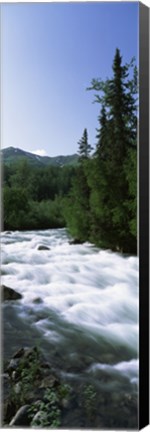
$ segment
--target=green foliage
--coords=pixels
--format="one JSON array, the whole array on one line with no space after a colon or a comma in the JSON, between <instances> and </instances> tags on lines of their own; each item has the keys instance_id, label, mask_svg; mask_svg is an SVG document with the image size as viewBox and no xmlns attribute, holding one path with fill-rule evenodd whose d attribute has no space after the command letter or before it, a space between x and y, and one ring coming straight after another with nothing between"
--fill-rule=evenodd
<instances>
[{"instance_id":1,"label":"green foliage","mask_svg":"<svg viewBox=\"0 0 150 432\"><path fill-rule=\"evenodd\" d=\"M63 398L68 399L70 394L70 389L71 389L69 385L61 383L57 388L46 388L43 398L43 400L37 404L38 403L33 403L30 408L31 426L31 427L35 427L37 426L42 428L47 426L52 428L56 428L60 426L61 422L61 414L60 405Z\"/></svg>"},{"instance_id":2,"label":"green foliage","mask_svg":"<svg viewBox=\"0 0 150 432\"><path fill-rule=\"evenodd\" d=\"M58 392L60 400L62 400L64 398L69 398L70 393L71 389L70 385L69 384L65 384L63 383L61 384L60 384L58 388Z\"/></svg>"},{"instance_id":3,"label":"green foliage","mask_svg":"<svg viewBox=\"0 0 150 432\"><path fill-rule=\"evenodd\" d=\"M84 392L85 401L85 405L88 411L88 408L89 410L91 404L95 403L96 393L94 387L90 384L86 386L85 385Z\"/></svg>"},{"instance_id":4,"label":"green foliage","mask_svg":"<svg viewBox=\"0 0 150 432\"><path fill-rule=\"evenodd\" d=\"M73 237L81 241L86 241L89 235L90 228L89 213L90 210L89 205L89 188L87 183L85 174L83 166L80 166L77 171L77 174L68 199L64 203L64 215L67 222L67 226L68 226Z\"/></svg>"},{"instance_id":5,"label":"green foliage","mask_svg":"<svg viewBox=\"0 0 150 432\"><path fill-rule=\"evenodd\" d=\"M21 359L17 370L18 381L17 382L14 387L14 381L11 382L11 394L10 398L13 403L15 403L16 408L18 408L22 405L28 403L29 398L32 393L34 384L37 378L39 377L40 369L39 352L37 348L35 348L32 352L30 357Z\"/></svg>"},{"instance_id":6,"label":"green foliage","mask_svg":"<svg viewBox=\"0 0 150 432\"><path fill-rule=\"evenodd\" d=\"M94 385L89 384L84 387L83 394L83 407L85 412L86 418L90 420L90 421L93 419L96 412L96 403L97 395L94 387L92 386Z\"/></svg>"},{"instance_id":7,"label":"green foliage","mask_svg":"<svg viewBox=\"0 0 150 432\"><path fill-rule=\"evenodd\" d=\"M103 247L107 247L116 250L136 252L136 231L135 227L136 215L136 178L135 171L137 163L136 148L136 136L137 130L136 125L137 121L136 114L136 94L137 90L136 81L136 71L133 59L129 65L123 66L120 51L116 49L113 65L113 77L105 81L100 81L93 80L91 89L95 90L100 92L100 98L96 98L102 105L99 121L100 128L97 131L97 143L94 162L88 174L88 181L90 188L91 226L91 240ZM134 165L131 155L134 151ZM129 80L129 70L131 78Z\"/></svg>"},{"instance_id":8,"label":"green foliage","mask_svg":"<svg viewBox=\"0 0 150 432\"><path fill-rule=\"evenodd\" d=\"M59 399L57 393L57 392L50 388L47 388L44 395L42 403L41 401L37 407L37 404L32 404L30 410L30 414L32 419L31 423L31 427L37 427L37 426L42 428L45 427L57 428L60 426L61 420L61 412L59 408ZM38 413L37 417L34 415Z\"/></svg>"},{"instance_id":9,"label":"green foliage","mask_svg":"<svg viewBox=\"0 0 150 432\"><path fill-rule=\"evenodd\" d=\"M85 129L82 137L78 144L79 148L79 165L76 169L76 176L74 177L72 187L67 200L64 201L64 215L67 225L69 228L71 235L81 242L85 241L89 238L90 228L90 220L89 216L90 212L90 202L89 204L90 190L88 184L86 172L87 166L90 159L90 155L91 147L88 143L88 137L87 130Z\"/></svg>"},{"instance_id":10,"label":"green foliage","mask_svg":"<svg viewBox=\"0 0 150 432\"><path fill-rule=\"evenodd\" d=\"M131 235L136 238L137 234L137 155L135 149L130 149L128 152L128 156L125 163L124 167L126 175L127 180L128 182L129 194L125 202L125 204L127 211L129 215L129 227Z\"/></svg>"},{"instance_id":11,"label":"green foliage","mask_svg":"<svg viewBox=\"0 0 150 432\"><path fill-rule=\"evenodd\" d=\"M28 225L30 229L38 229L59 228L64 227L65 223L62 213L62 203L63 203L62 199L58 196L59 197L56 197L54 201L50 200L38 202L32 201L30 203L30 210L28 216Z\"/></svg>"},{"instance_id":12,"label":"green foliage","mask_svg":"<svg viewBox=\"0 0 150 432\"><path fill-rule=\"evenodd\" d=\"M69 192L75 171L74 167L55 167L33 168L24 160L19 162L16 166L9 168L4 165L3 169L4 173L3 178L3 221L4 229L9 229L13 230L22 229L22 230L31 229L62 228L65 224L63 213L63 197Z\"/></svg>"},{"instance_id":13,"label":"green foliage","mask_svg":"<svg viewBox=\"0 0 150 432\"><path fill-rule=\"evenodd\" d=\"M4 210L3 214L4 218L4 228L9 229L9 228L14 229L19 229L17 228L23 229L26 223L27 219L27 214L29 210L29 205L28 200L27 193L25 189L20 187L20 186L12 188L5 186L3 192L3 208Z\"/></svg>"},{"instance_id":14,"label":"green foliage","mask_svg":"<svg viewBox=\"0 0 150 432\"><path fill-rule=\"evenodd\" d=\"M63 399L68 400L70 396L71 387L67 384L59 382L57 385L50 388L48 387L45 388L44 393L41 400L36 400L36 391L40 383L42 375L40 356L40 353L37 347L30 351L24 356L20 359L18 367L16 372L17 376L16 383L12 377L11 383L10 400L13 405L18 410L21 406L30 402L30 406L28 414L31 420L31 427L47 427L56 428L60 426L61 422L61 409Z\"/></svg>"}]
</instances>

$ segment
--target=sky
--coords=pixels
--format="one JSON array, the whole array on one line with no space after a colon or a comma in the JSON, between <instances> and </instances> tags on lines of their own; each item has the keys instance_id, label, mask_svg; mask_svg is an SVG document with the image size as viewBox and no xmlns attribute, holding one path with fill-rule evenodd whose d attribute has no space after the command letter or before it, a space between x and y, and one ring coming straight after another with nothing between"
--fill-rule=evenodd
<instances>
[{"instance_id":1,"label":"sky","mask_svg":"<svg viewBox=\"0 0 150 432\"><path fill-rule=\"evenodd\" d=\"M138 2L112 2L84 3L7 3L1 5L1 76L2 88L1 103L2 107L1 118L2 125L1 132L1 147L3 148L11 146L43 155L56 156L76 153L78 149L78 141L82 138L83 130L87 128L90 145L94 146L96 142L96 129L98 125L98 117L100 110L100 104L93 104L94 92L86 90L93 78L99 78L105 79L112 76L112 65L116 47L120 49L124 64L130 61L133 56L138 57Z\"/></svg>"}]
</instances>

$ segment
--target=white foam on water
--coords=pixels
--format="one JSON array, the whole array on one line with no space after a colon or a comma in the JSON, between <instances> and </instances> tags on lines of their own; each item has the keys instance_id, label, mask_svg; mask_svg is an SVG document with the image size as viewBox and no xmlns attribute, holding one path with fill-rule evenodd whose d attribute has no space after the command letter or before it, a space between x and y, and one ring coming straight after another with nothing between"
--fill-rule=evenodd
<instances>
[{"instance_id":1,"label":"white foam on water","mask_svg":"<svg viewBox=\"0 0 150 432\"><path fill-rule=\"evenodd\" d=\"M127 378L129 379L130 383L137 384L138 378L139 363L138 359L134 359L132 360L123 362L117 363L119 364L110 365L106 364L98 363L93 364L92 366L88 368L88 373L92 373L95 374L99 371L103 371L113 375L116 372L122 376L122 375Z\"/></svg>"},{"instance_id":2,"label":"white foam on water","mask_svg":"<svg viewBox=\"0 0 150 432\"><path fill-rule=\"evenodd\" d=\"M33 308L35 315L37 311L47 309L53 311L63 322L79 328L89 337L94 338L100 337L108 343L117 346L122 344L128 349L134 350L135 357L138 349L138 258L124 256L113 252L100 250L88 243L81 245L70 245L65 228L60 230L30 231L24 232L2 233L2 268L4 272L2 279L3 284L12 288L22 294L23 298L20 302L26 307L24 316L28 316L28 308ZM37 326L46 338L50 337L58 341L62 338L56 324L53 330L47 326L47 320L42 321L37 319ZM136 379L134 371L134 359L129 363L124 362L111 366L121 374L127 374L133 384ZM37 250L40 245L47 246L50 250ZM42 300L38 304L32 302L38 298Z\"/></svg>"}]
</instances>

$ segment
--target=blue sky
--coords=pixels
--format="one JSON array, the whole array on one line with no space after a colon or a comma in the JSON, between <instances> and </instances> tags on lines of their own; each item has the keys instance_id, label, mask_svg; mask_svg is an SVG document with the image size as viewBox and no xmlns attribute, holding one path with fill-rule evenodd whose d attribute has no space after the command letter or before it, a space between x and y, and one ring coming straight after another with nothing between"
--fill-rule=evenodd
<instances>
[{"instance_id":1,"label":"blue sky","mask_svg":"<svg viewBox=\"0 0 150 432\"><path fill-rule=\"evenodd\" d=\"M124 63L129 62L132 57L138 55L138 2L102 2L96 3L36 3L2 4L2 96L2 147L12 146L35 152L52 156L60 154L74 154L78 149L77 143L81 137L85 127L88 131L90 145L94 145L96 141L96 128L98 124L97 118L99 114L100 106L92 103L94 98L93 92L85 91L92 79L99 77L104 79L112 75L112 64L116 47L120 49Z\"/></svg>"}]
</instances>

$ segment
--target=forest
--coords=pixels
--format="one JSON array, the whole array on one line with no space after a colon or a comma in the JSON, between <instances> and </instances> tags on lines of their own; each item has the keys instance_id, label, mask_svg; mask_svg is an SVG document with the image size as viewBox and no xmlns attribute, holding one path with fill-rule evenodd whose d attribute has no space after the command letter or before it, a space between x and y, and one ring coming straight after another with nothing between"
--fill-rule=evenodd
<instances>
[{"instance_id":1,"label":"forest","mask_svg":"<svg viewBox=\"0 0 150 432\"><path fill-rule=\"evenodd\" d=\"M31 230L67 227L72 237L79 243L89 241L100 247L128 253L136 254L137 250L137 109L138 98L137 77L137 69L134 57L129 64L122 64L122 58L118 47L115 53L112 68L112 76L104 81L100 79L93 79L87 91L94 91L94 102L98 103L100 108L96 133L96 145L89 143L87 127L83 128L83 134L78 143L78 163L73 166L61 166L31 167L27 161L23 160L10 166L3 164L2 176L3 182L3 230Z\"/></svg>"}]
</instances>

